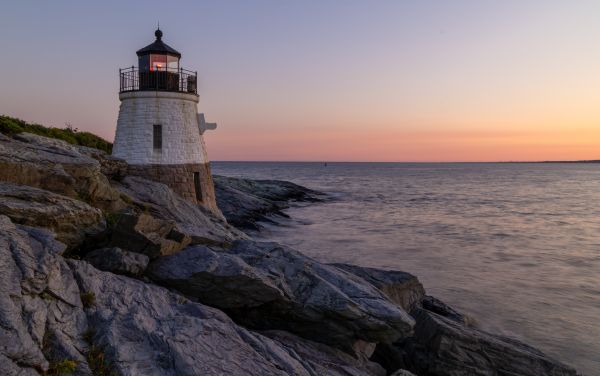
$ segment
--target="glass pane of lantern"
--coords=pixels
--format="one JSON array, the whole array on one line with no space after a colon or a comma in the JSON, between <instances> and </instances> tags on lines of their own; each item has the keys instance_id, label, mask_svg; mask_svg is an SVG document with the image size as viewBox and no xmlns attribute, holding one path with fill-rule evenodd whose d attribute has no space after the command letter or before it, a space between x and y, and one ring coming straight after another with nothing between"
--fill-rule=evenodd
<instances>
[{"instance_id":1,"label":"glass pane of lantern","mask_svg":"<svg viewBox=\"0 0 600 376\"><path fill-rule=\"evenodd\" d=\"M167 56L168 68L169 71L173 72L177 72L179 67L178 62L179 64L179 60L177 57L171 56Z\"/></svg>"},{"instance_id":2,"label":"glass pane of lantern","mask_svg":"<svg viewBox=\"0 0 600 376\"><path fill-rule=\"evenodd\" d=\"M147 55L143 55L145 56L140 56L138 60L139 66L140 71L148 71L150 67L149 60L149 56Z\"/></svg>"},{"instance_id":3,"label":"glass pane of lantern","mask_svg":"<svg viewBox=\"0 0 600 376\"><path fill-rule=\"evenodd\" d=\"M150 56L150 70L154 71L157 70L166 70L167 56L165 55L159 55L153 54L151 55Z\"/></svg>"}]
</instances>

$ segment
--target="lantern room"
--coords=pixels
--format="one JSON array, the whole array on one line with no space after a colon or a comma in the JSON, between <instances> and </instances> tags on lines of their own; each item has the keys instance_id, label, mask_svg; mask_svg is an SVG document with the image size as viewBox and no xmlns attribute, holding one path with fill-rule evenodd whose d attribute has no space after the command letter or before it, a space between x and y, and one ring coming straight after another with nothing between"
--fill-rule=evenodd
<instances>
[{"instance_id":1,"label":"lantern room","mask_svg":"<svg viewBox=\"0 0 600 376\"><path fill-rule=\"evenodd\" d=\"M197 88L196 82L197 76L196 72L188 71L180 67L180 62L181 54L177 51L162 41L163 34L161 30L157 29L154 34L156 39L153 43L137 51L138 61L138 68L133 67L120 70L120 77L121 83L120 92L135 91L146 91L150 90L184 92L196 94Z\"/></svg>"},{"instance_id":2,"label":"lantern room","mask_svg":"<svg viewBox=\"0 0 600 376\"><path fill-rule=\"evenodd\" d=\"M179 61L181 57L180 53L163 42L162 37L163 33L159 28L155 32L156 40L151 44L137 51L139 72L158 71L178 72L179 68Z\"/></svg>"}]
</instances>

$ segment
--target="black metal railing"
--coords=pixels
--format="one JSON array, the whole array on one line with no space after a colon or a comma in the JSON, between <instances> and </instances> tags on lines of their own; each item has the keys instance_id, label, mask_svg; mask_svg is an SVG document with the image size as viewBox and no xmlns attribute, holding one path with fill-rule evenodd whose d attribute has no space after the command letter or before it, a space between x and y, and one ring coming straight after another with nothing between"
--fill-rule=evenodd
<instances>
[{"instance_id":1,"label":"black metal railing","mask_svg":"<svg viewBox=\"0 0 600 376\"><path fill-rule=\"evenodd\" d=\"M197 94L197 72L193 72L182 68L176 69L148 70L141 71L133 66L129 68L119 69L120 83L120 93L135 91L161 91L180 92Z\"/></svg>"}]
</instances>

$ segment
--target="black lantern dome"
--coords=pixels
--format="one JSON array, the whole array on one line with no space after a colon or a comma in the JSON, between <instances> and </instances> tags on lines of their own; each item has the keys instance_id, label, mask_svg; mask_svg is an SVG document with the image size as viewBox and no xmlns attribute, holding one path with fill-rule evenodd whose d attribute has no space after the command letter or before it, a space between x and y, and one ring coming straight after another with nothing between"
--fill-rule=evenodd
<instances>
[{"instance_id":1,"label":"black lantern dome","mask_svg":"<svg viewBox=\"0 0 600 376\"><path fill-rule=\"evenodd\" d=\"M174 71L178 70L179 66L179 61L181 57L180 53L162 41L163 32L158 28L155 32L156 40L152 43L136 52L139 62L139 67L140 71L159 71L163 70Z\"/></svg>"},{"instance_id":2,"label":"black lantern dome","mask_svg":"<svg viewBox=\"0 0 600 376\"><path fill-rule=\"evenodd\" d=\"M120 70L121 82L121 88L120 92L143 90L170 91L175 91L191 93L196 93L196 83L197 73L181 69L179 64L182 53L180 53L162 41L163 33L159 28L154 33L156 39L153 43L137 51L138 61L138 69L133 68Z\"/></svg>"}]
</instances>

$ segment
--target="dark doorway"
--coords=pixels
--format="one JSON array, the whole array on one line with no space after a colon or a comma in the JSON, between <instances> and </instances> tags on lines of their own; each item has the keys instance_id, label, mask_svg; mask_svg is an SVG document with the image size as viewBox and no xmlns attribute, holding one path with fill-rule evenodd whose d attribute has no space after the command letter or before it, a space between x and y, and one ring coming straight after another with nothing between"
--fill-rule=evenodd
<instances>
[{"instance_id":1,"label":"dark doorway","mask_svg":"<svg viewBox=\"0 0 600 376\"><path fill-rule=\"evenodd\" d=\"M195 172L193 173L194 179L194 183L196 198L198 201L202 201L202 191L200 178L200 174L199 172Z\"/></svg>"}]
</instances>

